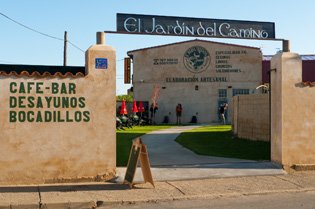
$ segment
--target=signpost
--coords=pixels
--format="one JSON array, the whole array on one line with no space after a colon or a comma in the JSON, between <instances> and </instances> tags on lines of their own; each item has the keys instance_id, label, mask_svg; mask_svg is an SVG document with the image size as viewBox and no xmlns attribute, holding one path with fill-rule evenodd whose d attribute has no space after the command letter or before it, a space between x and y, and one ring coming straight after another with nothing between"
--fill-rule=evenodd
<instances>
[{"instance_id":1,"label":"signpost","mask_svg":"<svg viewBox=\"0 0 315 209\"><path fill-rule=\"evenodd\" d=\"M145 184L147 182L148 182L152 184L155 188L154 184L151 171L150 169L150 165L146 145L143 144L140 138L133 139L133 143L130 152L128 163L124 180L123 184L127 184L132 188L135 183L133 181L138 163L140 157L140 160L141 168Z\"/></svg>"},{"instance_id":2,"label":"signpost","mask_svg":"<svg viewBox=\"0 0 315 209\"><path fill-rule=\"evenodd\" d=\"M212 19L183 17L166 16L150 15L130 14L118 13L116 25L117 29L117 33L139 34L154 35L192 36L203 37L228 38L258 39L275 39L275 24L272 22L250 21L236 20Z\"/></svg>"}]
</instances>

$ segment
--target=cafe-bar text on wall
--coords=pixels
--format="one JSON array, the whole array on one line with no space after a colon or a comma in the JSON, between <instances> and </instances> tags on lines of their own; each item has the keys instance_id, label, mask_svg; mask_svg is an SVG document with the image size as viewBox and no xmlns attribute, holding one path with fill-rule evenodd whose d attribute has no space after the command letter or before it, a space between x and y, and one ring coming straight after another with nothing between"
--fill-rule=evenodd
<instances>
[{"instance_id":1,"label":"cafe-bar text on wall","mask_svg":"<svg viewBox=\"0 0 315 209\"><path fill-rule=\"evenodd\" d=\"M193 36L207 37L228 38L262 39L275 39L275 24L271 22L245 21L235 20L211 19L165 16L129 14L117 13L117 32L122 33L142 34L159 35Z\"/></svg>"},{"instance_id":2,"label":"cafe-bar text on wall","mask_svg":"<svg viewBox=\"0 0 315 209\"><path fill-rule=\"evenodd\" d=\"M22 122L39 123L56 122L60 123L65 122L89 122L91 113L86 107L86 98L82 96L77 95L76 83L54 82L49 83L39 82L10 82L9 89L9 119L8 117L10 123Z\"/></svg>"}]
</instances>

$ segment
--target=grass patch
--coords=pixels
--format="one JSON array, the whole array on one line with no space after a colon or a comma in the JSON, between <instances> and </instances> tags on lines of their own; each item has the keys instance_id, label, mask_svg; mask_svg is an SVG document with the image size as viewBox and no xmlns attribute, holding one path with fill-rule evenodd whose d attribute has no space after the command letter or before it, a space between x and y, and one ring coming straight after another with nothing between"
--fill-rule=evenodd
<instances>
[{"instance_id":1,"label":"grass patch","mask_svg":"<svg viewBox=\"0 0 315 209\"><path fill-rule=\"evenodd\" d=\"M131 148L132 142L133 139L140 136L152 131L171 127L172 126L160 125L158 126L135 126L131 129L119 130L116 131L116 154L116 165L119 166L126 166L128 162L129 154Z\"/></svg>"},{"instance_id":2,"label":"grass patch","mask_svg":"<svg viewBox=\"0 0 315 209\"><path fill-rule=\"evenodd\" d=\"M234 158L254 160L270 160L270 143L261 141L252 141L233 137L230 125L221 125L217 126L208 126L197 128L183 133L175 140L180 144L198 154L211 156Z\"/></svg>"}]
</instances>

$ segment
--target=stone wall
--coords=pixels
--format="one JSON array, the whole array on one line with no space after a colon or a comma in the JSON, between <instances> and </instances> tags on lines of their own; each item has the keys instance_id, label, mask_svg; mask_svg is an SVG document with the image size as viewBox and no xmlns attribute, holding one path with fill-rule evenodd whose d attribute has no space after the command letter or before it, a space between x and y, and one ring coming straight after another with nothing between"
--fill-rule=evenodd
<instances>
[{"instance_id":1,"label":"stone wall","mask_svg":"<svg viewBox=\"0 0 315 209\"><path fill-rule=\"evenodd\" d=\"M233 97L232 120L232 126L233 132L237 137L242 138L253 140L266 141L270 141L270 128L269 105L269 94L252 94L250 95L242 95Z\"/></svg>"},{"instance_id":2,"label":"stone wall","mask_svg":"<svg viewBox=\"0 0 315 209\"><path fill-rule=\"evenodd\" d=\"M115 107L116 63L115 50L109 46L101 45L93 45L86 53L86 76L73 75L70 71L65 74L57 73L52 75L48 72L41 74L18 73L0 74L0 131L0 185L27 184L35 184L59 182L95 181L110 179L115 175L116 161ZM97 59L103 60L99 64Z\"/></svg>"}]
</instances>

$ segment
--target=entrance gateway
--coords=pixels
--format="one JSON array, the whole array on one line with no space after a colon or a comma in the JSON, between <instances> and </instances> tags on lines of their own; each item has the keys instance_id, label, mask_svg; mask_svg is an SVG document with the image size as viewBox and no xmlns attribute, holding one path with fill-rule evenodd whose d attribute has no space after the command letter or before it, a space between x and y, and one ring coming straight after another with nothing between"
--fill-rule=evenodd
<instances>
[{"instance_id":1,"label":"entrance gateway","mask_svg":"<svg viewBox=\"0 0 315 209\"><path fill-rule=\"evenodd\" d=\"M154 104L157 97L149 96L148 89L154 89L152 96L159 91L159 114L172 116L175 104L182 100L188 103L187 107L183 106L184 112L189 114L185 120L189 122L189 117L198 115L201 121L205 119L201 115L205 115L209 118L216 114L218 106L226 99L229 103L232 96L239 94L248 94L261 79L258 74L255 66L261 63L258 57L262 57L260 50L246 47L212 42L195 40L184 42L130 51L128 55L133 58L134 68L133 86L136 100L151 100ZM312 89L298 90L301 74L301 61L298 55L289 52L289 41L275 38L274 23L266 22L241 21L161 16L126 14L117 14L117 32L106 31L109 33L139 34L154 35L179 36L252 39L282 41L284 49L272 60L271 81L271 88L274 94L269 91L271 99L271 160L280 163L286 169L298 164L315 166L315 148L312 139L315 133L315 129L304 127L315 127L315 120L303 122L302 115L306 116L305 105L297 105L293 97L290 102L286 99L292 92L299 101L309 101L310 98L300 99L304 96L309 95ZM314 103L310 102L308 110L314 109ZM163 106L163 93L167 96ZM250 73L254 76L242 77ZM199 110L201 106L208 111ZM294 108L301 107L299 111ZM292 118L300 119L292 121ZM279 102L277 98L282 98ZM198 108L198 112L193 108ZM287 101L290 105L286 105Z\"/></svg>"},{"instance_id":2,"label":"entrance gateway","mask_svg":"<svg viewBox=\"0 0 315 209\"><path fill-rule=\"evenodd\" d=\"M114 49L104 44L104 37L99 37L97 45L90 47L86 53L86 69L77 71L54 69L47 70L39 69L35 70L16 66L14 71L10 66L3 66L7 69L0 72L1 79L0 86L0 102L4 106L0 110L0 127L1 131L0 184L35 184L59 182L94 181L110 179L115 173L116 164L115 141L115 92L116 58ZM149 18L150 28L145 27L147 17L135 16L123 20L123 27L129 29L124 32L116 30L120 33L141 33L161 35L172 35L235 38L249 38L269 40L274 40L274 24L267 24L260 22L250 22L201 19L178 19L171 18L172 24L163 25L158 16ZM194 89L198 90L206 83L214 83L218 84L230 81L230 76L219 76L215 73L238 73L233 71L223 72L225 68L216 66L210 75L204 74L217 58L220 65L229 65L229 60L234 58L218 58L212 54L212 47L203 46L199 43L187 42L178 47L188 46L184 56L186 64L178 59L177 64L181 63L185 72L172 77L168 76L163 82L168 83L189 83L198 82ZM69 88L54 93L55 83ZM231 54L242 54L243 48L233 49L223 51L232 51ZM283 156L287 154L285 149L275 160L281 163ZM158 58L152 62L161 65L169 65ZM176 63L176 56L174 60L166 60L166 63ZM187 72L197 74L191 77L185 76ZM53 100L62 101L63 106L56 102L51 104ZM275 148L282 149L282 145L275 144ZM31 88L21 88L22 83ZM255 54L256 49L248 48ZM151 82L146 77L142 81ZM155 90L160 91L159 86L155 86ZM219 43L210 42L211 46ZM238 26L245 26L250 28L242 28ZM240 53L233 53L234 49ZM275 149L276 154L281 153Z\"/></svg>"},{"instance_id":3,"label":"entrance gateway","mask_svg":"<svg viewBox=\"0 0 315 209\"><path fill-rule=\"evenodd\" d=\"M128 55L133 61L133 90L135 99L152 103L158 102L158 111L155 117L155 122L162 123L167 117L172 124L176 122L175 108L178 103L182 104L184 110L182 118L182 122L186 123L193 122L196 117L199 123L219 122L219 107L225 103L231 103L233 96L241 94L249 94L258 86L262 84L262 54L259 48L251 47L200 40L187 41L129 51ZM150 35L182 36L228 38L271 40L281 40L275 38L275 25L271 22L243 21L231 20L177 17L131 14L117 14L117 32L107 31L105 33L116 33ZM227 121L231 121L231 109L227 110ZM153 98L157 90L159 99Z\"/></svg>"}]
</instances>

